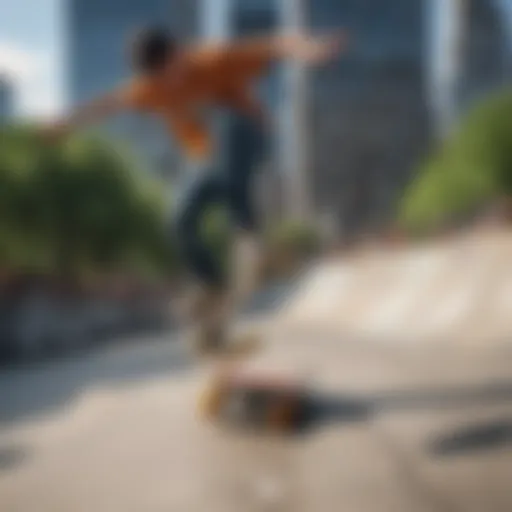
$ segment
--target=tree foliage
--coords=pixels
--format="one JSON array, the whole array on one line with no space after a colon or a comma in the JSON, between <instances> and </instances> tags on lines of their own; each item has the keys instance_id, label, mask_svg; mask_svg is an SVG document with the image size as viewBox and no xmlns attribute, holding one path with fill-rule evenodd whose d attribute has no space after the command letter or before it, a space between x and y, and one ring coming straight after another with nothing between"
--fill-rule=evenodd
<instances>
[{"instance_id":1,"label":"tree foliage","mask_svg":"<svg viewBox=\"0 0 512 512\"><path fill-rule=\"evenodd\" d=\"M400 211L400 220L403 226L412 231L419 232L435 229L454 220L464 218L477 212L491 202L512 194L512 91L504 91L476 106L461 123L459 131L442 147L438 149L419 170L417 177L406 192Z\"/></svg>"},{"instance_id":2,"label":"tree foliage","mask_svg":"<svg viewBox=\"0 0 512 512\"><path fill-rule=\"evenodd\" d=\"M60 143L47 144L29 125L3 128L0 137L0 265L15 270L37 270L67 274L81 274L89 272L106 272L118 267L132 271L167 272L172 261L172 250L165 228L165 199L164 188L140 169L132 155L105 141L91 137L75 137Z\"/></svg>"}]
</instances>

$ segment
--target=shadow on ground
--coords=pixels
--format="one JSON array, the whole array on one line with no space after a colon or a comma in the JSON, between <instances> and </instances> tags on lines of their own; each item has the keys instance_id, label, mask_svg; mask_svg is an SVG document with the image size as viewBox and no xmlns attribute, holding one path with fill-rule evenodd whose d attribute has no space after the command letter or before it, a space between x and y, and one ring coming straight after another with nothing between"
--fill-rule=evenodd
<instances>
[{"instance_id":1,"label":"shadow on ground","mask_svg":"<svg viewBox=\"0 0 512 512\"><path fill-rule=\"evenodd\" d=\"M7 447L3 446L0 446L0 473L14 469L16 467L25 461L28 455L27 451L23 448L19 446L11 446Z\"/></svg>"},{"instance_id":2,"label":"shadow on ground","mask_svg":"<svg viewBox=\"0 0 512 512\"><path fill-rule=\"evenodd\" d=\"M300 285L303 275L306 271L304 270L294 278L285 279L276 281L268 285L261 291L256 294L243 309L241 313L244 317L253 318L263 317L274 313L280 310L295 293Z\"/></svg>"},{"instance_id":3,"label":"shadow on ground","mask_svg":"<svg viewBox=\"0 0 512 512\"><path fill-rule=\"evenodd\" d=\"M484 405L489 406L512 402L512 382L505 381L486 386L437 390L413 390L382 393L371 396L327 395L312 394L306 399L300 434L309 434L328 425L367 421L380 414L401 412L432 411L447 410L452 411ZM466 452L489 449L512 443L512 419L508 418L482 425L464 427L434 440L429 447L429 452L436 456L456 455Z\"/></svg>"},{"instance_id":4,"label":"shadow on ground","mask_svg":"<svg viewBox=\"0 0 512 512\"><path fill-rule=\"evenodd\" d=\"M478 452L498 448L512 444L512 418L500 418L488 422L461 427L439 437L429 444L429 450L432 454L440 457L469 455Z\"/></svg>"}]
</instances>

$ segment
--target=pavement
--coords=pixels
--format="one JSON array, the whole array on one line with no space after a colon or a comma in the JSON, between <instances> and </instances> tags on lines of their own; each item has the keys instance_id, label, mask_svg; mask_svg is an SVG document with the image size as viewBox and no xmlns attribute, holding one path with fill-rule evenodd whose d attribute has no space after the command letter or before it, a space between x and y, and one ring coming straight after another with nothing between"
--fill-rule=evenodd
<instances>
[{"instance_id":1,"label":"pavement","mask_svg":"<svg viewBox=\"0 0 512 512\"><path fill-rule=\"evenodd\" d=\"M504 349L475 350L461 349L444 351L373 345L334 337L287 336L282 332L268 332L268 347L249 363L255 369L299 372L336 406L314 423L309 431L296 438L265 437L241 432L230 432L198 420L195 407L198 394L207 381L209 368L193 365L179 339L154 338L116 346L83 357L4 371L0 376L0 511L5 512L138 512L142 511L231 512L259 511L336 512L421 512L425 511L508 512L512 509L510 478L512 466L512 351Z\"/></svg>"},{"instance_id":2,"label":"pavement","mask_svg":"<svg viewBox=\"0 0 512 512\"><path fill-rule=\"evenodd\" d=\"M0 372L0 512L239 512L254 511L307 512L508 512L512 509L512 346L506 341L470 345L454 334L448 344L426 343L412 331L398 338L357 336L341 329L324 329L313 316L309 322L290 322L289 312L308 294L308 278L278 307L275 290L262 302L274 304L264 312L264 348L244 364L249 371L289 373L303 378L329 406L323 408L307 431L296 437L269 436L230 431L200 420L196 410L197 399L212 372L210 366L193 361L179 332L127 340L68 359L6 369ZM322 303L330 309L335 297Z\"/></svg>"}]
</instances>

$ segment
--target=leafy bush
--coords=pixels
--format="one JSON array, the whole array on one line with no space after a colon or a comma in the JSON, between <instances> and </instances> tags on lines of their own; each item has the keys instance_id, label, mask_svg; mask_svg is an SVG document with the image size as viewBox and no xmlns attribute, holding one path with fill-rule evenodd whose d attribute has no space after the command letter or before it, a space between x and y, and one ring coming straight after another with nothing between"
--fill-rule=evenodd
<instances>
[{"instance_id":1,"label":"leafy bush","mask_svg":"<svg viewBox=\"0 0 512 512\"><path fill-rule=\"evenodd\" d=\"M93 137L75 137L59 144L47 144L28 126L7 127L0 135L0 269L16 274L36 272L55 276L91 279L102 275L126 273L152 277L176 272L180 263L170 231L163 185L143 170L127 149ZM266 235L272 258L284 271L311 256L319 247L320 240L316 231L305 225L287 222L274 225ZM232 238L229 221L223 208L214 208L204 216L203 234L227 272Z\"/></svg>"},{"instance_id":2,"label":"leafy bush","mask_svg":"<svg viewBox=\"0 0 512 512\"><path fill-rule=\"evenodd\" d=\"M0 135L0 265L13 271L34 270L58 274L78 275L90 272L110 272L113 268L139 272L166 272L172 259L172 249L169 245L164 223L164 199L161 186L134 163L132 156L106 141L88 137L76 137L58 144L47 144L29 127L9 127Z\"/></svg>"},{"instance_id":3,"label":"leafy bush","mask_svg":"<svg viewBox=\"0 0 512 512\"><path fill-rule=\"evenodd\" d=\"M491 202L512 194L512 92L505 91L487 100L473 109L462 122L459 131L420 168L417 177L406 192L400 211L400 224L410 231L420 233L438 228L455 220L459 220L476 213Z\"/></svg>"}]
</instances>

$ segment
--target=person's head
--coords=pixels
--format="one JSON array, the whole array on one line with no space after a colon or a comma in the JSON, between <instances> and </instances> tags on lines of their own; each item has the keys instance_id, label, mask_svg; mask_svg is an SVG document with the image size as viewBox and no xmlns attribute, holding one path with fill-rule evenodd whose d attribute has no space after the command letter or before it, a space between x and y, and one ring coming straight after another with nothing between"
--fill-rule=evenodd
<instances>
[{"instance_id":1,"label":"person's head","mask_svg":"<svg viewBox=\"0 0 512 512\"><path fill-rule=\"evenodd\" d=\"M170 32L163 28L157 27L147 27L138 31L134 36L130 43L130 56L131 64L135 72L142 74L153 74L158 73L165 68L175 55L177 47L177 43L174 37Z\"/></svg>"}]
</instances>

